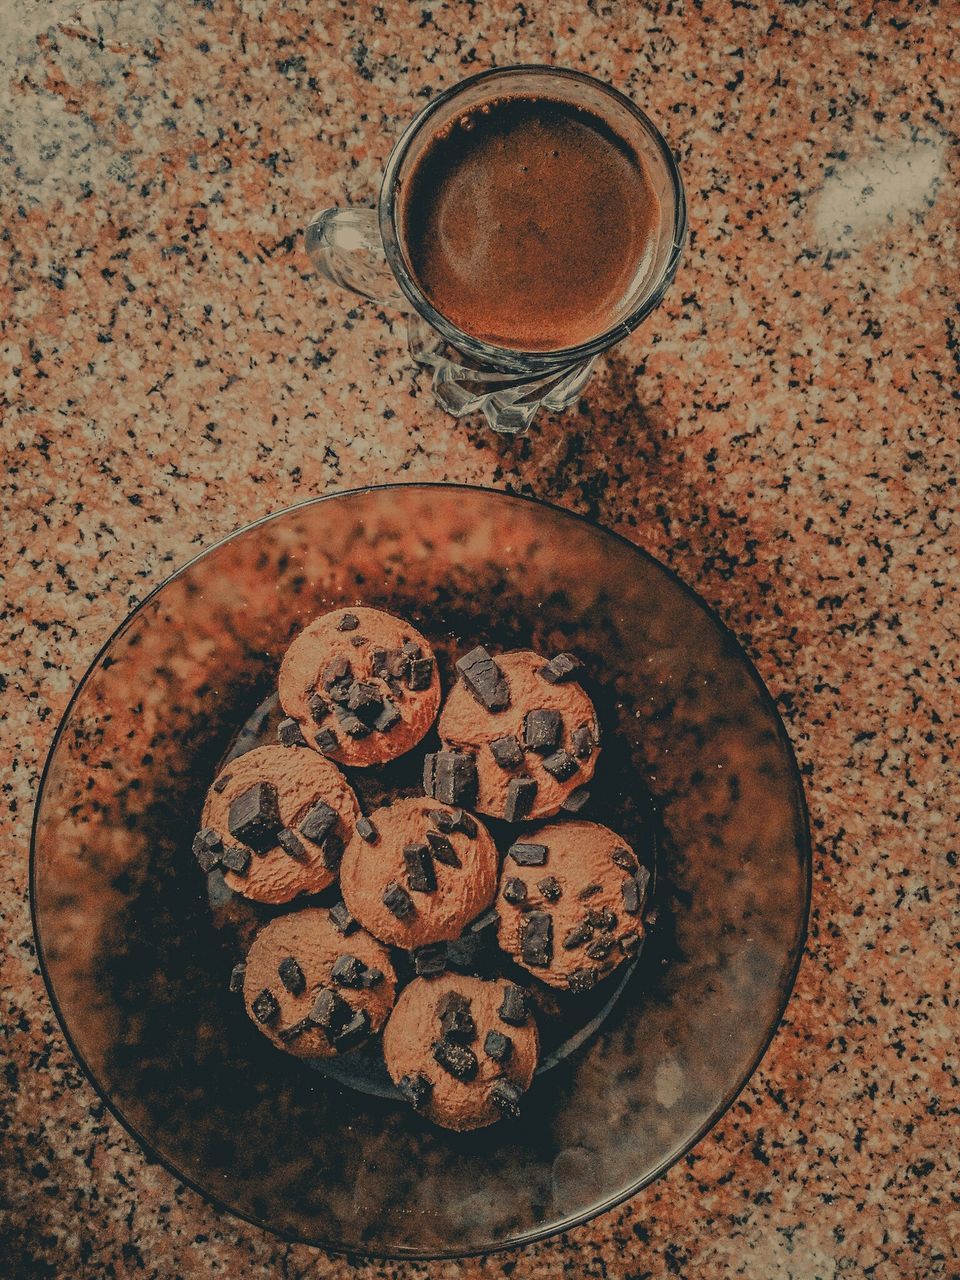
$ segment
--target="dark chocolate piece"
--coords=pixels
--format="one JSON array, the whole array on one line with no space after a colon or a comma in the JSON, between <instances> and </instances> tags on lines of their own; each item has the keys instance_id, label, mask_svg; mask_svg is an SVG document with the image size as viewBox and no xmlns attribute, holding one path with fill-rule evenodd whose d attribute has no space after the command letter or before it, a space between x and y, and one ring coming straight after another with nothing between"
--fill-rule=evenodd
<instances>
[{"instance_id":1,"label":"dark chocolate piece","mask_svg":"<svg viewBox=\"0 0 960 1280\"><path fill-rule=\"evenodd\" d=\"M413 951L412 956L414 971L419 977L430 977L437 976L445 971L447 966L447 944L442 943L427 944Z\"/></svg>"},{"instance_id":2,"label":"dark chocolate piece","mask_svg":"<svg viewBox=\"0 0 960 1280\"><path fill-rule=\"evenodd\" d=\"M346 655L341 654L332 658L323 671L321 680L324 687L329 690L335 686L340 685L352 678L352 671L349 659Z\"/></svg>"},{"instance_id":3,"label":"dark chocolate piece","mask_svg":"<svg viewBox=\"0 0 960 1280\"><path fill-rule=\"evenodd\" d=\"M371 966L361 965L360 985L364 989L371 989L380 983L384 978L384 974L380 969Z\"/></svg>"},{"instance_id":4,"label":"dark chocolate piece","mask_svg":"<svg viewBox=\"0 0 960 1280\"><path fill-rule=\"evenodd\" d=\"M221 857L220 853L208 849L200 845L195 851L197 861L201 869L204 873L208 873L220 864Z\"/></svg>"},{"instance_id":5,"label":"dark chocolate piece","mask_svg":"<svg viewBox=\"0 0 960 1280\"><path fill-rule=\"evenodd\" d=\"M319 1026L327 1033L328 1039L337 1033L352 1016L352 1009L349 1003L335 991L329 988L323 988L318 995L308 1015L309 1020Z\"/></svg>"},{"instance_id":6,"label":"dark chocolate piece","mask_svg":"<svg viewBox=\"0 0 960 1280\"><path fill-rule=\"evenodd\" d=\"M604 907L604 908L588 912L586 919L591 926L597 929L608 932L614 929L617 924L617 916L610 908Z\"/></svg>"},{"instance_id":7,"label":"dark chocolate piece","mask_svg":"<svg viewBox=\"0 0 960 1280\"><path fill-rule=\"evenodd\" d=\"M379 838L379 832L375 826L369 818L364 816L357 820L355 831L366 842L372 844L376 843Z\"/></svg>"},{"instance_id":8,"label":"dark chocolate piece","mask_svg":"<svg viewBox=\"0 0 960 1280\"><path fill-rule=\"evenodd\" d=\"M241 876L247 872L251 861L251 854L249 849L236 846L225 846L220 856L220 861L223 867Z\"/></svg>"},{"instance_id":9,"label":"dark chocolate piece","mask_svg":"<svg viewBox=\"0 0 960 1280\"><path fill-rule=\"evenodd\" d=\"M581 760L589 758L595 745L594 735L590 727L585 724L575 729L571 735L571 741L574 755Z\"/></svg>"},{"instance_id":10,"label":"dark chocolate piece","mask_svg":"<svg viewBox=\"0 0 960 1280\"><path fill-rule=\"evenodd\" d=\"M594 896L598 893L602 892L602 885L593 881L578 892L577 896L579 900L586 900Z\"/></svg>"},{"instance_id":11,"label":"dark chocolate piece","mask_svg":"<svg viewBox=\"0 0 960 1280\"><path fill-rule=\"evenodd\" d=\"M548 754L556 749L559 741L562 727L561 713L555 709L540 708L529 711L524 718L524 746L542 754Z\"/></svg>"},{"instance_id":12,"label":"dark chocolate piece","mask_svg":"<svg viewBox=\"0 0 960 1280\"><path fill-rule=\"evenodd\" d=\"M414 904L406 890L395 881L391 881L386 887L382 896L382 902L387 909L399 919L404 919L414 911Z\"/></svg>"},{"instance_id":13,"label":"dark chocolate piece","mask_svg":"<svg viewBox=\"0 0 960 1280\"><path fill-rule=\"evenodd\" d=\"M638 950L641 939L639 934L633 930L620 936L619 944L624 953L629 956L633 954Z\"/></svg>"},{"instance_id":14,"label":"dark chocolate piece","mask_svg":"<svg viewBox=\"0 0 960 1280\"><path fill-rule=\"evenodd\" d=\"M618 847L612 852L611 857L614 864L631 874L636 872L638 865L637 860L631 851L623 847Z\"/></svg>"},{"instance_id":15,"label":"dark chocolate piece","mask_svg":"<svg viewBox=\"0 0 960 1280\"><path fill-rule=\"evenodd\" d=\"M491 907L470 923L468 927L471 932L480 932L489 929L498 929L501 918L495 908Z\"/></svg>"},{"instance_id":16,"label":"dark chocolate piece","mask_svg":"<svg viewBox=\"0 0 960 1280\"><path fill-rule=\"evenodd\" d=\"M429 797L433 797L435 788L436 770L437 752L425 754L423 763L422 786L425 795Z\"/></svg>"},{"instance_id":17,"label":"dark chocolate piece","mask_svg":"<svg viewBox=\"0 0 960 1280\"><path fill-rule=\"evenodd\" d=\"M324 839L321 846L322 852L322 860L326 868L333 872L338 872L344 851L344 843L337 831L330 831Z\"/></svg>"},{"instance_id":18,"label":"dark chocolate piece","mask_svg":"<svg viewBox=\"0 0 960 1280\"><path fill-rule=\"evenodd\" d=\"M429 688L432 681L434 669L434 661L432 657L422 658L418 657L410 661L407 672L407 688L412 691L421 691Z\"/></svg>"},{"instance_id":19,"label":"dark chocolate piece","mask_svg":"<svg viewBox=\"0 0 960 1280\"><path fill-rule=\"evenodd\" d=\"M493 1060L502 1064L509 1060L512 1052L513 1042L508 1036L496 1030L490 1030L486 1035L483 1046L485 1054Z\"/></svg>"},{"instance_id":20,"label":"dark chocolate piece","mask_svg":"<svg viewBox=\"0 0 960 1280\"><path fill-rule=\"evenodd\" d=\"M595 940L586 947L586 954L590 959L601 960L605 959L613 948L616 942L615 938L609 935Z\"/></svg>"},{"instance_id":21,"label":"dark chocolate piece","mask_svg":"<svg viewBox=\"0 0 960 1280\"><path fill-rule=\"evenodd\" d=\"M382 701L382 709L373 722L373 727L376 732L386 733L402 720L401 714L395 703L388 697L384 697Z\"/></svg>"},{"instance_id":22,"label":"dark chocolate piece","mask_svg":"<svg viewBox=\"0 0 960 1280\"><path fill-rule=\"evenodd\" d=\"M639 886L633 877L629 877L621 882L621 891L624 911L630 915L638 915L641 909L641 902Z\"/></svg>"},{"instance_id":23,"label":"dark chocolate piece","mask_svg":"<svg viewBox=\"0 0 960 1280\"><path fill-rule=\"evenodd\" d=\"M543 768L559 781L566 781L579 770L579 766L575 758L564 749L560 749L543 759Z\"/></svg>"},{"instance_id":24,"label":"dark chocolate piece","mask_svg":"<svg viewBox=\"0 0 960 1280\"><path fill-rule=\"evenodd\" d=\"M229 808L228 827L231 836L260 854L265 853L276 844L276 836L282 825L279 815L277 791L267 782L259 782L234 799Z\"/></svg>"},{"instance_id":25,"label":"dark chocolate piece","mask_svg":"<svg viewBox=\"0 0 960 1280\"><path fill-rule=\"evenodd\" d=\"M359 635L355 635L350 638L350 642L351 646L357 649L361 649L366 645L367 641L366 637Z\"/></svg>"},{"instance_id":26,"label":"dark chocolate piece","mask_svg":"<svg viewBox=\"0 0 960 1280\"><path fill-rule=\"evenodd\" d=\"M441 833L433 831L426 831L426 838L434 858L439 862L447 866L458 868L463 865L451 841Z\"/></svg>"},{"instance_id":27,"label":"dark chocolate piece","mask_svg":"<svg viewBox=\"0 0 960 1280\"><path fill-rule=\"evenodd\" d=\"M211 828L203 828L193 838L192 851L203 871L208 872L220 863L223 850L223 844L220 836Z\"/></svg>"},{"instance_id":28,"label":"dark chocolate piece","mask_svg":"<svg viewBox=\"0 0 960 1280\"><path fill-rule=\"evenodd\" d=\"M287 1044L298 1038L313 1025L308 1017L304 1017L289 1027L279 1031L278 1036L282 1043Z\"/></svg>"},{"instance_id":29,"label":"dark chocolate piece","mask_svg":"<svg viewBox=\"0 0 960 1280\"><path fill-rule=\"evenodd\" d=\"M245 963L241 962L234 965L230 975L229 984L229 991L232 993L242 991L246 967Z\"/></svg>"},{"instance_id":30,"label":"dark chocolate piece","mask_svg":"<svg viewBox=\"0 0 960 1280\"><path fill-rule=\"evenodd\" d=\"M645 867L640 867L636 874L635 878L637 883L640 899L640 908L642 912L647 906L647 900L651 878L651 872Z\"/></svg>"},{"instance_id":31,"label":"dark chocolate piece","mask_svg":"<svg viewBox=\"0 0 960 1280\"><path fill-rule=\"evenodd\" d=\"M373 731L372 726L364 721L356 714L348 709L338 707L336 711L337 722L344 733L355 739L360 739L366 737Z\"/></svg>"},{"instance_id":32,"label":"dark chocolate piece","mask_svg":"<svg viewBox=\"0 0 960 1280\"><path fill-rule=\"evenodd\" d=\"M483 646L477 646L457 661L455 665L462 678L467 689L479 704L492 713L505 710L510 704L510 691L508 682L502 670Z\"/></svg>"},{"instance_id":33,"label":"dark chocolate piece","mask_svg":"<svg viewBox=\"0 0 960 1280\"><path fill-rule=\"evenodd\" d=\"M280 979L287 991L296 996L301 995L306 987L306 979L301 967L294 957L288 956L281 961L278 967L278 972Z\"/></svg>"},{"instance_id":34,"label":"dark chocolate piece","mask_svg":"<svg viewBox=\"0 0 960 1280\"><path fill-rule=\"evenodd\" d=\"M347 704L354 681L350 676L348 678L338 681L331 685L327 691L331 701L335 704L334 711L338 708L343 711L347 711Z\"/></svg>"},{"instance_id":35,"label":"dark chocolate piece","mask_svg":"<svg viewBox=\"0 0 960 1280\"><path fill-rule=\"evenodd\" d=\"M264 987L252 1002L252 1011L256 1019L262 1024L267 1024L276 1019L279 1013L279 1004L269 989Z\"/></svg>"},{"instance_id":36,"label":"dark chocolate piece","mask_svg":"<svg viewBox=\"0 0 960 1280\"><path fill-rule=\"evenodd\" d=\"M318 695L315 693L310 695L308 702L308 707L312 718L316 724L320 725L330 709L327 703Z\"/></svg>"},{"instance_id":37,"label":"dark chocolate piece","mask_svg":"<svg viewBox=\"0 0 960 1280\"><path fill-rule=\"evenodd\" d=\"M476 1037L476 1025L469 1009L469 1001L457 992L451 992L437 1005L437 1011L443 1036L458 1043L471 1043Z\"/></svg>"},{"instance_id":38,"label":"dark chocolate piece","mask_svg":"<svg viewBox=\"0 0 960 1280\"><path fill-rule=\"evenodd\" d=\"M553 684L564 682L582 667L581 661L572 654L564 652L557 654L538 670L538 674L547 681Z\"/></svg>"},{"instance_id":39,"label":"dark chocolate piece","mask_svg":"<svg viewBox=\"0 0 960 1280\"><path fill-rule=\"evenodd\" d=\"M593 936L593 929L588 921L584 920L569 930L563 939L562 945L565 950L571 950L591 940Z\"/></svg>"},{"instance_id":40,"label":"dark chocolate piece","mask_svg":"<svg viewBox=\"0 0 960 1280\"><path fill-rule=\"evenodd\" d=\"M503 893L503 898L512 905L518 906L524 903L527 898L527 887L524 881L516 877L508 877L505 882Z\"/></svg>"},{"instance_id":41,"label":"dark chocolate piece","mask_svg":"<svg viewBox=\"0 0 960 1280\"><path fill-rule=\"evenodd\" d=\"M338 816L335 810L325 802L321 800L311 807L301 820L299 824L299 831L302 836L316 843L322 843L336 825Z\"/></svg>"},{"instance_id":42,"label":"dark chocolate piece","mask_svg":"<svg viewBox=\"0 0 960 1280\"><path fill-rule=\"evenodd\" d=\"M508 785L505 800L504 819L509 822L521 821L526 818L532 809L537 790L537 782L532 778L524 776L512 779Z\"/></svg>"},{"instance_id":43,"label":"dark chocolate piece","mask_svg":"<svg viewBox=\"0 0 960 1280\"><path fill-rule=\"evenodd\" d=\"M513 984L507 984L503 989L503 998L499 1011L500 1018L509 1025L521 1026L526 1023L528 1016L527 996L523 989Z\"/></svg>"},{"instance_id":44,"label":"dark chocolate piece","mask_svg":"<svg viewBox=\"0 0 960 1280\"><path fill-rule=\"evenodd\" d=\"M358 717L366 724L372 725L379 717L383 708L383 699L379 686L367 681L355 680L350 687L347 702L347 709Z\"/></svg>"},{"instance_id":45,"label":"dark chocolate piece","mask_svg":"<svg viewBox=\"0 0 960 1280\"><path fill-rule=\"evenodd\" d=\"M315 738L315 742L318 749L326 755L332 754L338 749L339 743L335 733L330 728L325 728L319 731Z\"/></svg>"},{"instance_id":46,"label":"dark chocolate piece","mask_svg":"<svg viewBox=\"0 0 960 1280\"><path fill-rule=\"evenodd\" d=\"M421 1073L408 1073L401 1078L397 1084L397 1088L403 1099L407 1102L416 1110L421 1110L428 1104L431 1098L433 1089L432 1083Z\"/></svg>"},{"instance_id":47,"label":"dark chocolate piece","mask_svg":"<svg viewBox=\"0 0 960 1280\"><path fill-rule=\"evenodd\" d=\"M278 834L277 843L289 856L302 863L308 862L309 858L306 848L294 831L284 827Z\"/></svg>"},{"instance_id":48,"label":"dark chocolate piece","mask_svg":"<svg viewBox=\"0 0 960 1280\"><path fill-rule=\"evenodd\" d=\"M569 991L576 993L584 993L595 987L598 980L597 970L586 967L577 970L570 974L568 981Z\"/></svg>"},{"instance_id":49,"label":"dark chocolate piece","mask_svg":"<svg viewBox=\"0 0 960 1280\"><path fill-rule=\"evenodd\" d=\"M520 936L521 958L525 964L537 967L549 967L553 954L552 929L552 916L546 911L532 911L523 917L520 926Z\"/></svg>"},{"instance_id":50,"label":"dark chocolate piece","mask_svg":"<svg viewBox=\"0 0 960 1280\"><path fill-rule=\"evenodd\" d=\"M214 781L212 789L217 793L220 794L224 791L231 781L231 775L227 774L222 774Z\"/></svg>"},{"instance_id":51,"label":"dark chocolate piece","mask_svg":"<svg viewBox=\"0 0 960 1280\"><path fill-rule=\"evenodd\" d=\"M515 842L508 850L508 855L520 866L542 866L546 863L548 850L546 845L524 842Z\"/></svg>"},{"instance_id":52,"label":"dark chocolate piece","mask_svg":"<svg viewBox=\"0 0 960 1280\"><path fill-rule=\"evenodd\" d=\"M475 1054L469 1047L456 1042L443 1038L433 1043L433 1056L439 1065L456 1079L466 1082L473 1080L477 1074L478 1062Z\"/></svg>"},{"instance_id":53,"label":"dark chocolate piece","mask_svg":"<svg viewBox=\"0 0 960 1280\"><path fill-rule=\"evenodd\" d=\"M337 630L341 632L355 631L359 625L359 619L353 614L348 612L343 614L337 624Z\"/></svg>"},{"instance_id":54,"label":"dark chocolate piece","mask_svg":"<svg viewBox=\"0 0 960 1280\"><path fill-rule=\"evenodd\" d=\"M343 936L347 936L358 928L359 924L349 911L344 902L340 901L329 908L328 916L334 926Z\"/></svg>"},{"instance_id":55,"label":"dark chocolate piece","mask_svg":"<svg viewBox=\"0 0 960 1280\"><path fill-rule=\"evenodd\" d=\"M590 799L590 790L585 786L576 787L561 803L561 809L565 812L573 814L579 813Z\"/></svg>"},{"instance_id":56,"label":"dark chocolate piece","mask_svg":"<svg viewBox=\"0 0 960 1280\"><path fill-rule=\"evenodd\" d=\"M477 835L477 825L473 818L461 808L437 810L430 811L428 815L436 828L440 831L449 833L459 829L471 839Z\"/></svg>"},{"instance_id":57,"label":"dark chocolate piece","mask_svg":"<svg viewBox=\"0 0 960 1280\"><path fill-rule=\"evenodd\" d=\"M405 674L409 663L409 657L400 650L389 650L378 648L372 652L372 671L373 675L386 681L400 681Z\"/></svg>"},{"instance_id":58,"label":"dark chocolate piece","mask_svg":"<svg viewBox=\"0 0 960 1280\"><path fill-rule=\"evenodd\" d=\"M435 1008L436 1016L441 1019L451 1010L456 1009L469 1010L471 1002L460 992L453 990L445 993L438 1001Z\"/></svg>"},{"instance_id":59,"label":"dark chocolate piece","mask_svg":"<svg viewBox=\"0 0 960 1280\"><path fill-rule=\"evenodd\" d=\"M489 743L490 749L496 763L505 770L520 767L523 762L523 753L519 742L515 735L506 735L495 739Z\"/></svg>"},{"instance_id":60,"label":"dark chocolate piece","mask_svg":"<svg viewBox=\"0 0 960 1280\"><path fill-rule=\"evenodd\" d=\"M461 810L451 810L443 809L441 810L430 810L427 815L435 827L442 832L451 832L455 830L457 825L457 815Z\"/></svg>"},{"instance_id":61,"label":"dark chocolate piece","mask_svg":"<svg viewBox=\"0 0 960 1280\"><path fill-rule=\"evenodd\" d=\"M436 876L430 851L426 845L419 844L404 846L403 853L408 885L411 890L424 893L433 893L437 887Z\"/></svg>"},{"instance_id":62,"label":"dark chocolate piece","mask_svg":"<svg viewBox=\"0 0 960 1280\"><path fill-rule=\"evenodd\" d=\"M461 808L454 810L457 816L457 827L466 835L471 839L476 837L478 831L477 824L473 817Z\"/></svg>"},{"instance_id":63,"label":"dark chocolate piece","mask_svg":"<svg viewBox=\"0 0 960 1280\"><path fill-rule=\"evenodd\" d=\"M293 717L286 717L278 724L277 735L279 745L290 747L306 747L307 743L298 722Z\"/></svg>"},{"instance_id":64,"label":"dark chocolate piece","mask_svg":"<svg viewBox=\"0 0 960 1280\"><path fill-rule=\"evenodd\" d=\"M370 1020L367 1011L361 1008L355 1011L350 1019L333 1038L333 1047L340 1053L351 1050L365 1040L370 1030Z\"/></svg>"},{"instance_id":65,"label":"dark chocolate piece","mask_svg":"<svg viewBox=\"0 0 960 1280\"><path fill-rule=\"evenodd\" d=\"M520 1115L520 1102L523 1092L517 1084L505 1078L500 1078L494 1084L490 1093L490 1098L506 1118L517 1119Z\"/></svg>"},{"instance_id":66,"label":"dark chocolate piece","mask_svg":"<svg viewBox=\"0 0 960 1280\"><path fill-rule=\"evenodd\" d=\"M400 650L400 654L403 660L408 663L422 657L422 649L416 642L411 640L403 643Z\"/></svg>"},{"instance_id":67,"label":"dark chocolate piece","mask_svg":"<svg viewBox=\"0 0 960 1280\"><path fill-rule=\"evenodd\" d=\"M441 802L452 805L464 805L473 801L476 797L477 787L476 761L472 753L442 750L433 755L432 780L432 790L428 793ZM429 755L425 760L424 786L427 786L427 767L426 760L430 760Z\"/></svg>"},{"instance_id":68,"label":"dark chocolate piece","mask_svg":"<svg viewBox=\"0 0 960 1280\"><path fill-rule=\"evenodd\" d=\"M331 970L331 978L337 985L356 989L362 987L362 972L365 967L358 958L348 953L339 955Z\"/></svg>"},{"instance_id":69,"label":"dark chocolate piece","mask_svg":"<svg viewBox=\"0 0 960 1280\"><path fill-rule=\"evenodd\" d=\"M558 901L562 894L561 887L557 879L552 876L547 876L537 882L536 886L542 897L547 901L552 903Z\"/></svg>"}]
</instances>

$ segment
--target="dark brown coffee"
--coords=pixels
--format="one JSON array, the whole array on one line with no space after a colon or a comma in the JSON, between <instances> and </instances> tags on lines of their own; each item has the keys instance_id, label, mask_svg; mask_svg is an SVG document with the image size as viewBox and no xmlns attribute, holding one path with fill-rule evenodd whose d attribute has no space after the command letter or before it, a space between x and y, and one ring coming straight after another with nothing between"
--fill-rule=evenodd
<instances>
[{"instance_id":1,"label":"dark brown coffee","mask_svg":"<svg viewBox=\"0 0 960 1280\"><path fill-rule=\"evenodd\" d=\"M520 95L493 100L470 109L432 137L399 191L399 228L408 265L421 290L437 311L464 332L493 345L534 352L575 346L600 335L622 317L638 272L650 250L660 213L659 202L641 157L610 123L591 111L563 101Z\"/></svg>"}]
</instances>

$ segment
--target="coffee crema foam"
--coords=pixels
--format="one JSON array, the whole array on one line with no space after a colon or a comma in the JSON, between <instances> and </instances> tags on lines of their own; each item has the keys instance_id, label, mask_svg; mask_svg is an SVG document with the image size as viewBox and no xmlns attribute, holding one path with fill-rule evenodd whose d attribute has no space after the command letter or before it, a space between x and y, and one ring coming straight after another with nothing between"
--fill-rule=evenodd
<instances>
[{"instance_id":1,"label":"coffee crema foam","mask_svg":"<svg viewBox=\"0 0 960 1280\"><path fill-rule=\"evenodd\" d=\"M399 191L399 229L408 267L424 295L438 312L464 332L491 345L532 352L556 350L589 342L617 323L628 309L633 289L652 252L661 208L643 160L610 123L592 111L564 101L530 95L502 96L461 113L430 138Z\"/></svg>"}]
</instances>

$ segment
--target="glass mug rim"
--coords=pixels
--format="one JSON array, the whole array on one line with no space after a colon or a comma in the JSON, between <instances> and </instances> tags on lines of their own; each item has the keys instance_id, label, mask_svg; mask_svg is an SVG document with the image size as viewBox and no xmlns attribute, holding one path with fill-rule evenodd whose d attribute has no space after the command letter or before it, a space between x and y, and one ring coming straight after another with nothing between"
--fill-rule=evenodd
<instances>
[{"instance_id":1,"label":"glass mug rim","mask_svg":"<svg viewBox=\"0 0 960 1280\"><path fill-rule=\"evenodd\" d=\"M662 133L641 108L610 84L584 72L542 64L512 64L506 67L493 67L457 82L429 101L408 124L390 151L381 183L377 206L379 228L387 263L402 292L418 313L458 351L486 364L519 373L538 373L591 359L630 334L657 307L676 274L686 236L687 224L686 200L678 165ZM626 315L587 343L545 351L531 351L494 345L465 333L436 309L422 292L405 261L397 219L397 180L411 146L434 114L457 97L482 82L533 74L542 76L545 81L565 80L585 84L609 97L632 116L659 153L671 183L673 195L673 221L672 246L663 269Z\"/></svg>"}]
</instances>

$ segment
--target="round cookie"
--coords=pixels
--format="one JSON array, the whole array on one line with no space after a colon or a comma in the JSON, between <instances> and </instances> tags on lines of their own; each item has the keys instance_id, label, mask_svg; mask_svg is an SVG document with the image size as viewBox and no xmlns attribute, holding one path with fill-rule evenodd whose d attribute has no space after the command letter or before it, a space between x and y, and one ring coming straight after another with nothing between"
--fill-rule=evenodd
<instances>
[{"instance_id":1,"label":"round cookie","mask_svg":"<svg viewBox=\"0 0 960 1280\"><path fill-rule=\"evenodd\" d=\"M572 677L580 664L568 654L548 660L531 651L516 651L492 657L479 646L456 663L462 677L449 693L437 726L446 750L435 758L462 754L475 759L475 796L456 800L489 815L514 821L555 815L573 791L591 779L599 753L599 726L591 699ZM439 773L432 778L425 773L425 788L442 800L448 798L438 785Z\"/></svg>"},{"instance_id":2,"label":"round cookie","mask_svg":"<svg viewBox=\"0 0 960 1280\"><path fill-rule=\"evenodd\" d=\"M515 842L507 852L498 888L499 946L544 983L578 992L587 991L638 950L644 933L642 920L650 873L640 866L635 854L616 833L594 822L574 821L546 825Z\"/></svg>"},{"instance_id":3,"label":"round cookie","mask_svg":"<svg viewBox=\"0 0 960 1280\"><path fill-rule=\"evenodd\" d=\"M336 928L326 910L314 908L279 916L258 932L247 955L243 977L243 998L249 1015L259 1028L278 1048L302 1058L331 1057L357 1047L382 1028L395 1001L396 978L387 950L356 926L346 935Z\"/></svg>"},{"instance_id":4,"label":"round cookie","mask_svg":"<svg viewBox=\"0 0 960 1280\"><path fill-rule=\"evenodd\" d=\"M494 899L498 873L498 853L486 828L469 814L420 796L401 800L373 812L361 825L345 851L341 867L341 890L348 909L368 931L385 943L409 949L458 938L467 923L480 914Z\"/></svg>"},{"instance_id":5,"label":"round cookie","mask_svg":"<svg viewBox=\"0 0 960 1280\"><path fill-rule=\"evenodd\" d=\"M438 1125L463 1132L490 1124L503 1117L517 1118L522 1093L529 1087L537 1064L539 1045L537 1029L524 990L506 981L495 982L457 975L446 975L433 979L417 978L403 990L384 1031L383 1046L387 1070L406 1101Z\"/></svg>"},{"instance_id":6,"label":"round cookie","mask_svg":"<svg viewBox=\"0 0 960 1280\"><path fill-rule=\"evenodd\" d=\"M335 881L344 845L351 839L360 810L354 793L338 769L315 752L301 747L264 746L247 752L226 765L209 790L203 808L201 829L194 841L194 851L204 871L222 864L226 882L233 890L256 901L274 904L286 903L301 893L317 893Z\"/></svg>"},{"instance_id":7,"label":"round cookie","mask_svg":"<svg viewBox=\"0 0 960 1280\"><path fill-rule=\"evenodd\" d=\"M308 743L339 764L364 767L384 763L412 749L429 730L439 707L441 691L436 661L426 639L406 621L376 609L355 606L333 610L314 619L293 642L282 660L279 676L279 698L286 715L295 719Z\"/></svg>"}]
</instances>

